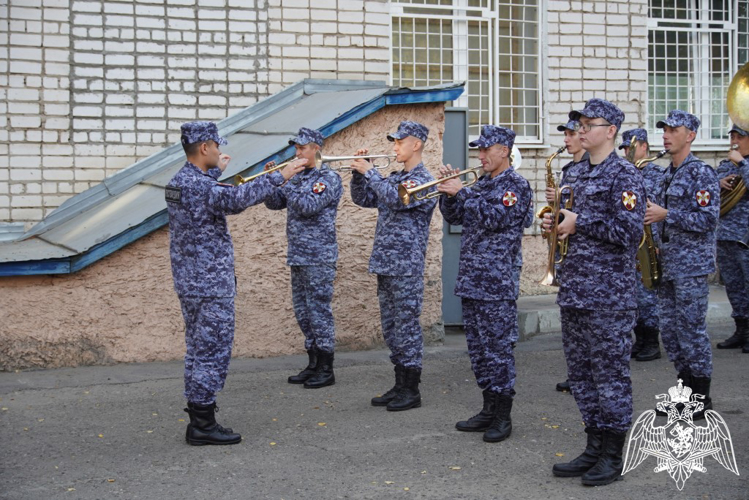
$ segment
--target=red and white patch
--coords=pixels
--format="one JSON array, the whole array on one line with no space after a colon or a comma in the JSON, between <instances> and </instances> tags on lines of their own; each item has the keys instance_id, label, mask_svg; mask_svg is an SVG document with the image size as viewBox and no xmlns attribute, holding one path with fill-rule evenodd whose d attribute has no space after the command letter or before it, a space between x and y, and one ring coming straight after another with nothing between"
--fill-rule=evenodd
<instances>
[{"instance_id":1,"label":"red and white patch","mask_svg":"<svg viewBox=\"0 0 749 500\"><path fill-rule=\"evenodd\" d=\"M517 197L514 192L508 191L504 194L504 195L502 199L503 205L506 206L512 206L516 204L517 202Z\"/></svg>"},{"instance_id":2,"label":"red and white patch","mask_svg":"<svg viewBox=\"0 0 749 500\"><path fill-rule=\"evenodd\" d=\"M709 191L705 190L699 190L696 194L696 199L698 204L703 207L707 206L711 203L710 202L711 197Z\"/></svg>"},{"instance_id":3,"label":"red and white patch","mask_svg":"<svg viewBox=\"0 0 749 500\"><path fill-rule=\"evenodd\" d=\"M417 186L417 182L411 179L408 180L404 181L403 180L402 184L406 189L410 189L415 187Z\"/></svg>"},{"instance_id":4,"label":"red and white patch","mask_svg":"<svg viewBox=\"0 0 749 500\"><path fill-rule=\"evenodd\" d=\"M313 186L312 189L313 193L318 194L322 193L326 188L326 185L320 182L316 182Z\"/></svg>"},{"instance_id":5,"label":"red and white patch","mask_svg":"<svg viewBox=\"0 0 749 500\"><path fill-rule=\"evenodd\" d=\"M622 193L622 202L625 208L629 211L633 210L635 208L637 201L637 197L635 193L630 191L626 191Z\"/></svg>"}]
</instances>

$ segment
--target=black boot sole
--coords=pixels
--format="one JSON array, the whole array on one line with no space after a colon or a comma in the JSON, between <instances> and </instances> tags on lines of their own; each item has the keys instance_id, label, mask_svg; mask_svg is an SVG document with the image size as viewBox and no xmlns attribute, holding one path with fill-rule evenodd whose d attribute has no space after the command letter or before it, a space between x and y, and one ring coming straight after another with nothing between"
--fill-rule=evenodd
<instances>
[{"instance_id":1,"label":"black boot sole","mask_svg":"<svg viewBox=\"0 0 749 500\"><path fill-rule=\"evenodd\" d=\"M593 466L589 468L578 472L574 471L559 471L552 468L552 474L557 477L581 477L590 470Z\"/></svg>"},{"instance_id":2,"label":"black boot sole","mask_svg":"<svg viewBox=\"0 0 749 500\"><path fill-rule=\"evenodd\" d=\"M487 425L483 427L473 428L464 428L458 427L457 423L455 427L457 431L466 432L484 432L489 429L490 425L490 424Z\"/></svg>"},{"instance_id":3,"label":"black boot sole","mask_svg":"<svg viewBox=\"0 0 749 500\"><path fill-rule=\"evenodd\" d=\"M377 402L371 401L371 406L380 407L386 407L394 398L384 402Z\"/></svg>"},{"instance_id":4,"label":"black boot sole","mask_svg":"<svg viewBox=\"0 0 749 500\"><path fill-rule=\"evenodd\" d=\"M657 360L655 359L660 359L662 356L660 352L656 355L645 357L636 357L635 360L639 362L650 361Z\"/></svg>"},{"instance_id":5,"label":"black boot sole","mask_svg":"<svg viewBox=\"0 0 749 500\"><path fill-rule=\"evenodd\" d=\"M240 436L240 439L221 442L217 442L208 440L203 440L187 439L187 443L192 446L216 445L228 445L239 444L242 440Z\"/></svg>"},{"instance_id":6,"label":"black boot sole","mask_svg":"<svg viewBox=\"0 0 749 500\"><path fill-rule=\"evenodd\" d=\"M490 439L485 436L483 437L483 441L489 443L496 443L501 442L507 439L512 435L510 434L507 435L497 439L495 438Z\"/></svg>"},{"instance_id":7,"label":"black boot sole","mask_svg":"<svg viewBox=\"0 0 749 500\"><path fill-rule=\"evenodd\" d=\"M599 480L581 480L582 484L588 486L602 486L610 484L617 481L623 480L623 477L620 472L619 474L613 477L605 479Z\"/></svg>"},{"instance_id":8,"label":"black boot sole","mask_svg":"<svg viewBox=\"0 0 749 500\"><path fill-rule=\"evenodd\" d=\"M404 411L412 409L421 407L421 401L420 401L416 403L415 404L404 407L398 408L392 408L388 406L386 409L388 410L386 411Z\"/></svg>"},{"instance_id":9,"label":"black boot sole","mask_svg":"<svg viewBox=\"0 0 749 500\"><path fill-rule=\"evenodd\" d=\"M317 385L309 385L305 382L303 386L306 389L317 389L330 386L335 385L335 380L334 378L329 381L325 383Z\"/></svg>"}]
</instances>

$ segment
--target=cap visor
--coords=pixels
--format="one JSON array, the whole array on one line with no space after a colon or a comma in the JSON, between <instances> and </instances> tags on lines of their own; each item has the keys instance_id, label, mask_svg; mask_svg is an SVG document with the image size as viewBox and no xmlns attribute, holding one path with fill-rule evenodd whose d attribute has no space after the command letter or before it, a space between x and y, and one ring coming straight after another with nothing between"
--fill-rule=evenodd
<instances>
[{"instance_id":1,"label":"cap visor","mask_svg":"<svg viewBox=\"0 0 749 500\"><path fill-rule=\"evenodd\" d=\"M570 130L569 128L564 125L559 125L558 127L557 125L557 130L561 132L565 131L566 130Z\"/></svg>"},{"instance_id":2,"label":"cap visor","mask_svg":"<svg viewBox=\"0 0 749 500\"><path fill-rule=\"evenodd\" d=\"M621 150L625 148L626 147L630 147L631 143L623 143L619 145L618 149Z\"/></svg>"},{"instance_id":3,"label":"cap visor","mask_svg":"<svg viewBox=\"0 0 749 500\"><path fill-rule=\"evenodd\" d=\"M658 121L656 124L656 128L663 128L666 126L673 126L666 121Z\"/></svg>"},{"instance_id":4,"label":"cap visor","mask_svg":"<svg viewBox=\"0 0 749 500\"><path fill-rule=\"evenodd\" d=\"M222 146L228 145L229 144L227 139L223 137L219 136L219 139L218 144Z\"/></svg>"}]
</instances>

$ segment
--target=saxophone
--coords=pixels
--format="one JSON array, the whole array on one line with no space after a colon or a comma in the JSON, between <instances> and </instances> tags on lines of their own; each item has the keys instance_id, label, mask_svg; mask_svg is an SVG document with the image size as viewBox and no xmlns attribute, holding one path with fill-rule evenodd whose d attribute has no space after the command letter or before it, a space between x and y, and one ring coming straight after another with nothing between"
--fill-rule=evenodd
<instances>
[{"instance_id":1,"label":"saxophone","mask_svg":"<svg viewBox=\"0 0 749 500\"><path fill-rule=\"evenodd\" d=\"M640 272L641 280L646 288L651 289L655 289L659 284L661 276L660 262L658 256L658 249L653 236L651 225L644 225L644 232L639 245L637 253L637 270ZM645 165L658 159L667 154L669 150L665 149L661 151L655 156L634 161L634 150L638 140L634 139L626 159L634 164L636 168L643 169Z\"/></svg>"}]
</instances>

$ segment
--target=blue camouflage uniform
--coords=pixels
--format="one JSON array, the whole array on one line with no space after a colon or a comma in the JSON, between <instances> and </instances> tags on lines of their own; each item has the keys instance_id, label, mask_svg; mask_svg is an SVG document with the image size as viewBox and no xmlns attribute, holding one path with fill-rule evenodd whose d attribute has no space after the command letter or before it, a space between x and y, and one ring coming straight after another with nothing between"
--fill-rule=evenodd
<instances>
[{"instance_id":1,"label":"blue camouflage uniform","mask_svg":"<svg viewBox=\"0 0 749 500\"><path fill-rule=\"evenodd\" d=\"M659 329L659 319L657 290L648 288L643 284L641 279L637 282L637 308L638 312L637 325L652 329ZM659 192L665 169L652 162L648 162L641 167L640 171L643 176L646 194L646 198L654 201L660 198ZM632 140L636 139L645 143L649 143L646 129L638 128L626 131L622 135L622 142L619 147L620 150L631 145ZM654 238L657 238L657 226L652 224L651 228Z\"/></svg>"},{"instance_id":2,"label":"blue camouflage uniform","mask_svg":"<svg viewBox=\"0 0 749 500\"><path fill-rule=\"evenodd\" d=\"M510 167L494 177L483 175L474 186L462 189L453 197L441 196L439 208L448 224L462 225L461 248L458 274L454 294L461 297L464 327L473 371L480 389L514 397L515 365L512 345L517 323L517 282L515 277L516 259L520 251L524 227L530 213L532 218L532 191L527 181ZM512 149L515 133L509 129L491 125L483 126L480 138L468 145L485 149L497 143Z\"/></svg>"},{"instance_id":3,"label":"blue camouflage uniform","mask_svg":"<svg viewBox=\"0 0 749 500\"><path fill-rule=\"evenodd\" d=\"M749 192L747 192L730 211L720 217L717 232L717 261L721 276L725 284L727 296L732 307L732 317L749 319L749 246ZM730 175L737 175L742 177L745 182L749 181L749 155L735 166L730 160L725 160L717 167L717 174L720 180ZM749 135L749 133L734 125L731 131L743 136Z\"/></svg>"},{"instance_id":4,"label":"blue camouflage uniform","mask_svg":"<svg viewBox=\"0 0 749 500\"><path fill-rule=\"evenodd\" d=\"M572 166L566 173L564 183L571 186L574 192L574 203L571 211L577 214L575 234L569 236L569 250L560 268L560 286L557 302L560 307L564 348L571 390L587 427L618 433L625 432L631 427L632 391L629 366L631 345L630 333L636 321L636 253L642 233L645 208L645 192L642 177L635 167L613 151L599 165L592 165L588 159ZM619 128L624 118L620 109L610 102L600 99L590 99L583 110L570 112L570 118L576 120L583 116L590 118L602 118Z\"/></svg>"},{"instance_id":5,"label":"blue camouflage uniform","mask_svg":"<svg viewBox=\"0 0 749 500\"><path fill-rule=\"evenodd\" d=\"M184 319L186 347L184 381L187 401L200 405L208 405L215 402L217 392L223 388L230 361L235 326L234 299L236 292L233 243L227 227L226 215L239 213L248 207L259 203L285 180L278 171L238 187L216 182L216 168L206 173L188 161L167 184L165 192L169 217L170 253L175 290L179 298ZM213 122L190 122L182 126L182 143L186 145L211 139L222 146L228 143L219 134Z\"/></svg>"},{"instance_id":6,"label":"blue camouflage uniform","mask_svg":"<svg viewBox=\"0 0 749 500\"><path fill-rule=\"evenodd\" d=\"M390 350L393 364L409 368L422 368L423 348L423 335L420 323L420 317L423 301L423 277L430 222L437 202L435 199L415 200L407 205L402 203L398 194L399 186L413 187L435 180L423 164L419 164L409 171L401 170L383 178L376 169L371 169L363 175L354 171L351 183L351 195L354 203L365 208L378 208L378 215L373 248L369 263L369 272L377 275L377 286L383 335ZM388 140L402 139L411 135L423 141L427 140L428 128L416 122L403 121L396 132L388 135Z\"/></svg>"},{"instance_id":7,"label":"blue camouflage uniform","mask_svg":"<svg viewBox=\"0 0 749 500\"><path fill-rule=\"evenodd\" d=\"M335 224L338 205L343 191L340 176L329 168L326 163L319 168L308 168L277 189L264 201L267 208L274 210L288 209L286 234L288 241L287 263L291 270L292 299L295 316L305 338L305 350L333 353L335 345L335 332L333 314L331 305L338 253ZM319 131L302 127L289 144L305 145L313 142L322 147L323 137Z\"/></svg>"},{"instance_id":8,"label":"blue camouflage uniform","mask_svg":"<svg viewBox=\"0 0 749 500\"><path fill-rule=\"evenodd\" d=\"M662 183L660 205L668 211L666 219L657 224L662 271L663 275L658 292L659 307L661 312L660 329L664 347L679 373L687 372L697 377L712 377L712 353L706 326L708 291L707 275L715 271L716 238L715 233L719 216L720 204L719 197L720 191L718 178L713 168L709 166L690 153L680 165L670 164L664 175ZM699 118L683 111L675 110L670 112L666 120L656 123L657 128L683 126L696 132L700 124Z\"/></svg>"}]
</instances>

